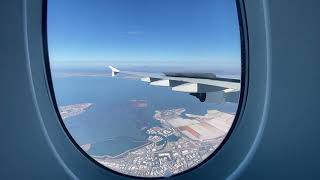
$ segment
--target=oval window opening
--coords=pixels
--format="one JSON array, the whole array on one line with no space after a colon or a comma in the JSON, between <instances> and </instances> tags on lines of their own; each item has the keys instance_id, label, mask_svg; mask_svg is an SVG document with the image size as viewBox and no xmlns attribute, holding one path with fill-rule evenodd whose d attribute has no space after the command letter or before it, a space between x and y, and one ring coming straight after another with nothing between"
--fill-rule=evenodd
<instances>
[{"instance_id":1,"label":"oval window opening","mask_svg":"<svg viewBox=\"0 0 320 180\"><path fill-rule=\"evenodd\" d=\"M47 23L48 46L52 83L62 125L67 129L67 133L86 156L100 165L121 174L138 177L167 177L187 171L201 164L214 154L229 132L234 122L239 103L241 74L241 48L237 6L234 0L193 0L189 1L175 0L101 0L91 1L53 0L48 2Z\"/></svg>"}]
</instances>

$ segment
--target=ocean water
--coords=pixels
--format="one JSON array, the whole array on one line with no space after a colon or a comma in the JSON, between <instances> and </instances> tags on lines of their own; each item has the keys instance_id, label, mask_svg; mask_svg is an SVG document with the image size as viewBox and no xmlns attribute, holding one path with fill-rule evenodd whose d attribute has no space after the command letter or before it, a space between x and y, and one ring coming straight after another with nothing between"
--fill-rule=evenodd
<instances>
[{"instance_id":1,"label":"ocean water","mask_svg":"<svg viewBox=\"0 0 320 180\"><path fill-rule=\"evenodd\" d=\"M206 114L208 109L215 109L226 112L234 113L237 108L237 104L225 103L226 104L202 103L196 98L184 93L173 92L168 88L151 86L137 79L120 78L118 77L113 78L108 76L56 76L53 73L53 82L56 99L59 106L83 103L93 103L93 106L83 113L77 116L71 117L64 120L65 125L73 137L79 145L88 144L92 144L91 149L87 152L91 155L109 155L114 156L141 145L147 143L147 137L145 130L154 126L162 126L159 122L152 117L156 110L165 110L177 108L185 108L187 113L201 115ZM139 106L139 102L144 105Z\"/></svg>"}]
</instances>

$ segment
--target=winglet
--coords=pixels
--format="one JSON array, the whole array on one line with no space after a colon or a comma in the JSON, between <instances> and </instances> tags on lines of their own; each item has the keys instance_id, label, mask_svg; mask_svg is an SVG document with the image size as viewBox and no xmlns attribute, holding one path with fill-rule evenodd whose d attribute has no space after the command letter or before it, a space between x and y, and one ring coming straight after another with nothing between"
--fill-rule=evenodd
<instances>
[{"instance_id":1,"label":"winglet","mask_svg":"<svg viewBox=\"0 0 320 180\"><path fill-rule=\"evenodd\" d=\"M112 77L113 77L121 71L109 65L108 67L111 69L112 73Z\"/></svg>"}]
</instances>

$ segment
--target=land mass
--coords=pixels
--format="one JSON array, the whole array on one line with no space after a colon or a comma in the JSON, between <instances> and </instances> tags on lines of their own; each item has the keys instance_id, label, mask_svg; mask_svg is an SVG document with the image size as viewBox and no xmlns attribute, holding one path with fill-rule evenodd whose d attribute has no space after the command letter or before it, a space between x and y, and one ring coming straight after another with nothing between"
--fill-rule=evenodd
<instances>
[{"instance_id":1,"label":"land mass","mask_svg":"<svg viewBox=\"0 0 320 180\"><path fill-rule=\"evenodd\" d=\"M82 113L83 113L94 104L92 103L78 103L80 104L76 104L64 106L59 106L59 108L60 114L63 120L67 119L67 118L79 115Z\"/></svg>"},{"instance_id":2,"label":"land mass","mask_svg":"<svg viewBox=\"0 0 320 180\"><path fill-rule=\"evenodd\" d=\"M89 151L91 147L91 144L84 144L80 146L85 152Z\"/></svg>"},{"instance_id":3,"label":"land mass","mask_svg":"<svg viewBox=\"0 0 320 180\"><path fill-rule=\"evenodd\" d=\"M215 110L208 110L206 115L201 115L187 114L185 108L176 108L178 109L160 110L155 111L153 118L161 123L161 125L152 127L146 130L148 138L145 144L126 151L115 156L106 155L98 156L91 155L94 159L105 166L110 168L116 171L135 176L146 177L168 177L186 170L195 166L210 156L217 148L220 145L230 128L234 119L234 115ZM91 103L77 104L59 107L60 113L63 119L78 115L84 112L94 104ZM146 102L137 100L130 101L134 107L144 108L147 106ZM80 147L87 152L92 148L93 144L85 144Z\"/></svg>"},{"instance_id":4,"label":"land mass","mask_svg":"<svg viewBox=\"0 0 320 180\"><path fill-rule=\"evenodd\" d=\"M234 118L234 115L214 110L209 110L207 114L203 116L190 114L185 114L182 116L185 111L184 107L178 109L174 109L155 112L154 118L161 122L162 127L153 127L147 130L148 138L149 142L142 146L129 150L122 154L115 157L105 156L93 156L98 162L116 171L135 176L154 177L170 176L188 169L198 164L212 154L221 143L230 128Z\"/></svg>"}]
</instances>

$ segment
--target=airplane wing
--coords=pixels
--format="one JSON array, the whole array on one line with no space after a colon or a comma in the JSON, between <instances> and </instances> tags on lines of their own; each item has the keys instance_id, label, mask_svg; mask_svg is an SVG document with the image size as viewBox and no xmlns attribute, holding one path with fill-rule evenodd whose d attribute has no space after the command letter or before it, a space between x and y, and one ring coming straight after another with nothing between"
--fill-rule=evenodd
<instances>
[{"instance_id":1,"label":"airplane wing","mask_svg":"<svg viewBox=\"0 0 320 180\"><path fill-rule=\"evenodd\" d=\"M136 76L141 78L141 82L142 81L149 83L149 85L166 87L170 87L174 91L180 92L187 93L196 97L202 102L214 102L218 103L227 102L238 102L239 97L240 85L240 79L221 78L211 73L179 73L171 72L157 73L137 72L125 71L121 71L115 67L109 66L112 72L112 76L118 75L118 73Z\"/></svg>"}]
</instances>

